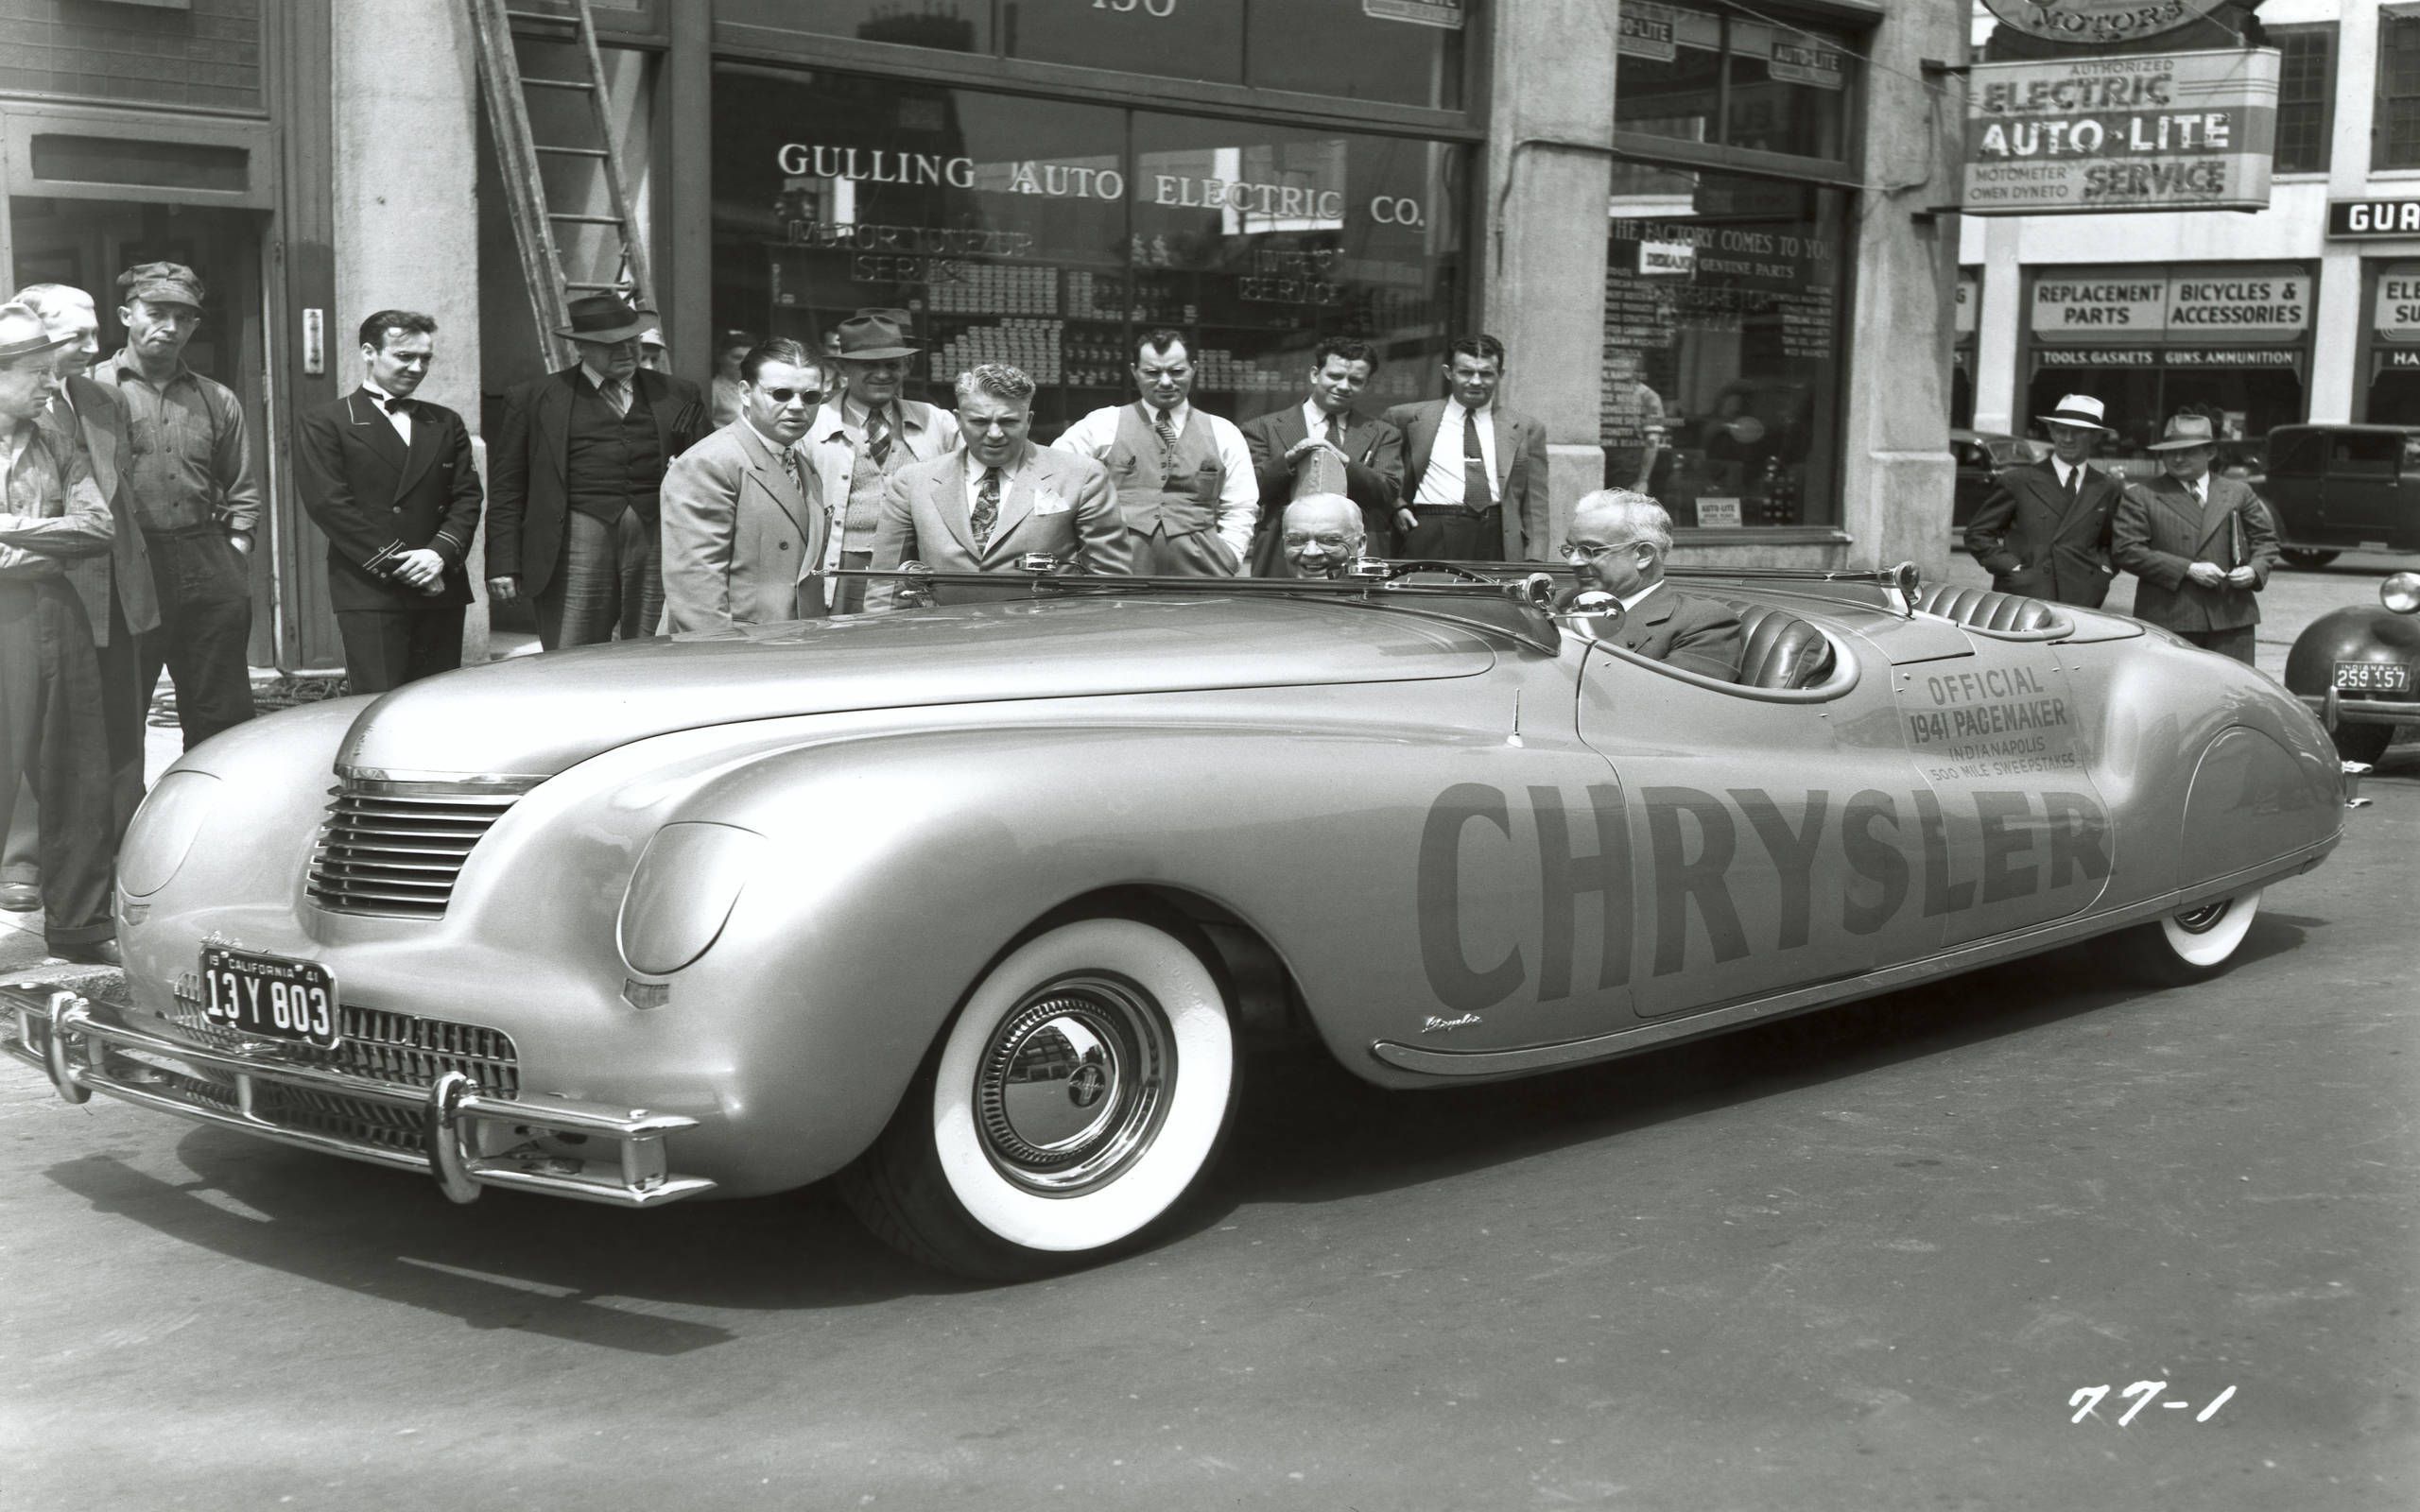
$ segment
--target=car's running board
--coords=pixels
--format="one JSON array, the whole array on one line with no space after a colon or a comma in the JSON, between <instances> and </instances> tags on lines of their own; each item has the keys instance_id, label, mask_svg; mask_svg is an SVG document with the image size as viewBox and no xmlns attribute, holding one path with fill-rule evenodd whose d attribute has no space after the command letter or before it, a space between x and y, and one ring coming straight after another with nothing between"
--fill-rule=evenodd
<instances>
[{"instance_id":1,"label":"car's running board","mask_svg":"<svg viewBox=\"0 0 2420 1512\"><path fill-rule=\"evenodd\" d=\"M1900 988L1925 980L2048 950L2159 918L2307 871L2317 866L2342 838L2340 833L2281 860L2183 890L2173 891L2112 912L2057 921L1967 945L1924 959L1768 995L1603 1035L1548 1044L1491 1051L1449 1051L1378 1039L1369 1048L1374 1059L1398 1070L1454 1079L1503 1077L1613 1057L1714 1034L1754 1020L1784 1017Z\"/></svg>"}]
</instances>

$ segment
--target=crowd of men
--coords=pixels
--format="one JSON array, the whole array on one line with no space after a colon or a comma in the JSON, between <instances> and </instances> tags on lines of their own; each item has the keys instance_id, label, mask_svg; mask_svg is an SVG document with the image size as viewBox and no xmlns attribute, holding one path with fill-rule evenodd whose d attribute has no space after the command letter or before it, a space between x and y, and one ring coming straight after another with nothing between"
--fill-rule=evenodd
<instances>
[{"instance_id":1,"label":"crowd of men","mask_svg":"<svg viewBox=\"0 0 2420 1512\"><path fill-rule=\"evenodd\" d=\"M1483 334L1451 343L1441 398L1370 415L1356 407L1378 363L1366 342L1329 337L1313 350L1303 402L1239 424L1194 406L1195 353L1183 333L1154 330L1137 341L1133 403L1093 410L1044 446L1031 436L1035 382L1013 366L986 362L959 374L949 410L907 396L923 354L905 311L869 308L838 324L821 346L726 336L708 388L665 372L653 314L611 292L574 301L563 330L579 360L507 394L482 487L462 417L415 396L438 353L438 324L419 312L381 309L359 323L359 387L300 418L295 470L304 509L325 537L330 593L354 692L379 693L459 664L475 540L486 516L485 586L495 602L527 600L544 650L669 631L710 631L933 599L931 576L1001 572L1038 553L1089 574L1338 578L1360 557L1566 561L1579 582L1622 605L1603 631L1632 651L1720 681L1738 677L1742 627L1729 606L1667 585L1670 517L1642 491L1605 489L1580 500L1565 541L1549 544L1544 427L1496 403L1508 354ZM204 288L191 268L152 262L118 279L126 347L99 363L92 296L56 284L23 288L0 311L0 807L23 786L0 904L42 908L52 954L81 962L114 960L109 893L116 843L142 795L145 713L164 667L188 747L249 717L250 563L261 498L238 400L182 361L204 311ZM2130 488L2087 464L2105 420L2098 401L2071 395L2047 417L2052 456L2008 472L1968 531L1968 545L2004 591L2097 607L2118 567L2140 574L2136 613L2246 662L2276 537L2252 490L2208 472L2216 438L2205 416L2178 415L2158 446L2169 475ZM959 599L1022 591L948 583Z\"/></svg>"}]
</instances>

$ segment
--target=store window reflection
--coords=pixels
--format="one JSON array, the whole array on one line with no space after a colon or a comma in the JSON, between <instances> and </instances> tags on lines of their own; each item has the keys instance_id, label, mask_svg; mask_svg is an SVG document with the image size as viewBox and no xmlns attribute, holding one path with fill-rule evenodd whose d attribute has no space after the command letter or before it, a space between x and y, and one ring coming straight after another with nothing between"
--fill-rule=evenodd
<instances>
[{"instance_id":1,"label":"store window reflection","mask_svg":"<svg viewBox=\"0 0 2420 1512\"><path fill-rule=\"evenodd\" d=\"M1843 34L1814 29L1759 13L1733 14L1721 9L1628 0L1621 9L1617 43L1616 128L1621 133L1677 139L1824 160L1845 157L1848 101L1857 82L1858 60Z\"/></svg>"}]
</instances>

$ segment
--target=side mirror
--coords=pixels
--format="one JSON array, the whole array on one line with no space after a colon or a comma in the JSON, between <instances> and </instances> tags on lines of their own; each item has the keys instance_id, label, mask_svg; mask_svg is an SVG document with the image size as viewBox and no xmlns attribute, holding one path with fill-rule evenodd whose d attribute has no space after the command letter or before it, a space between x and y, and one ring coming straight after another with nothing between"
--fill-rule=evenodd
<instances>
[{"instance_id":1,"label":"side mirror","mask_svg":"<svg viewBox=\"0 0 2420 1512\"><path fill-rule=\"evenodd\" d=\"M1600 588L1579 591L1562 601L1551 616L1559 623L1572 624L1593 639L1607 640L1617 634L1627 614L1617 595Z\"/></svg>"}]
</instances>

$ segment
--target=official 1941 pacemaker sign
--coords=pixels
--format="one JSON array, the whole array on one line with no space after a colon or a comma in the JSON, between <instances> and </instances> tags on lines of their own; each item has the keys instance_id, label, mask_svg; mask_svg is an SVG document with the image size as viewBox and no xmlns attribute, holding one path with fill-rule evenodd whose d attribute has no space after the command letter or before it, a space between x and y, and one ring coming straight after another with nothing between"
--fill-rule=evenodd
<instances>
[{"instance_id":1,"label":"official 1941 pacemaker sign","mask_svg":"<svg viewBox=\"0 0 2420 1512\"><path fill-rule=\"evenodd\" d=\"M1240 1031L1294 1023L1369 1081L1407 1089L1507 1077L1619 1056L2120 931L2175 971L2213 970L2242 940L2265 886L2315 867L2342 838L2344 774L2317 720L2266 677L2126 619L1956 589L1916 593L1912 573L1733 575L1682 585L1737 604L1748 633L1738 683L1672 669L1601 640L1602 605L1558 611L1546 577L1465 567L1334 584L1036 577L1030 596L562 652L493 664L244 724L179 760L137 815L119 868L123 989L5 989L9 1046L78 1101L97 1091L207 1124L431 1176L462 1201L491 1186L632 1206L784 1190L833 1176L876 1232L928 1263L977 1276L1034 1275L1141 1243L1200 1180L1237 1105Z\"/></svg>"}]
</instances>

